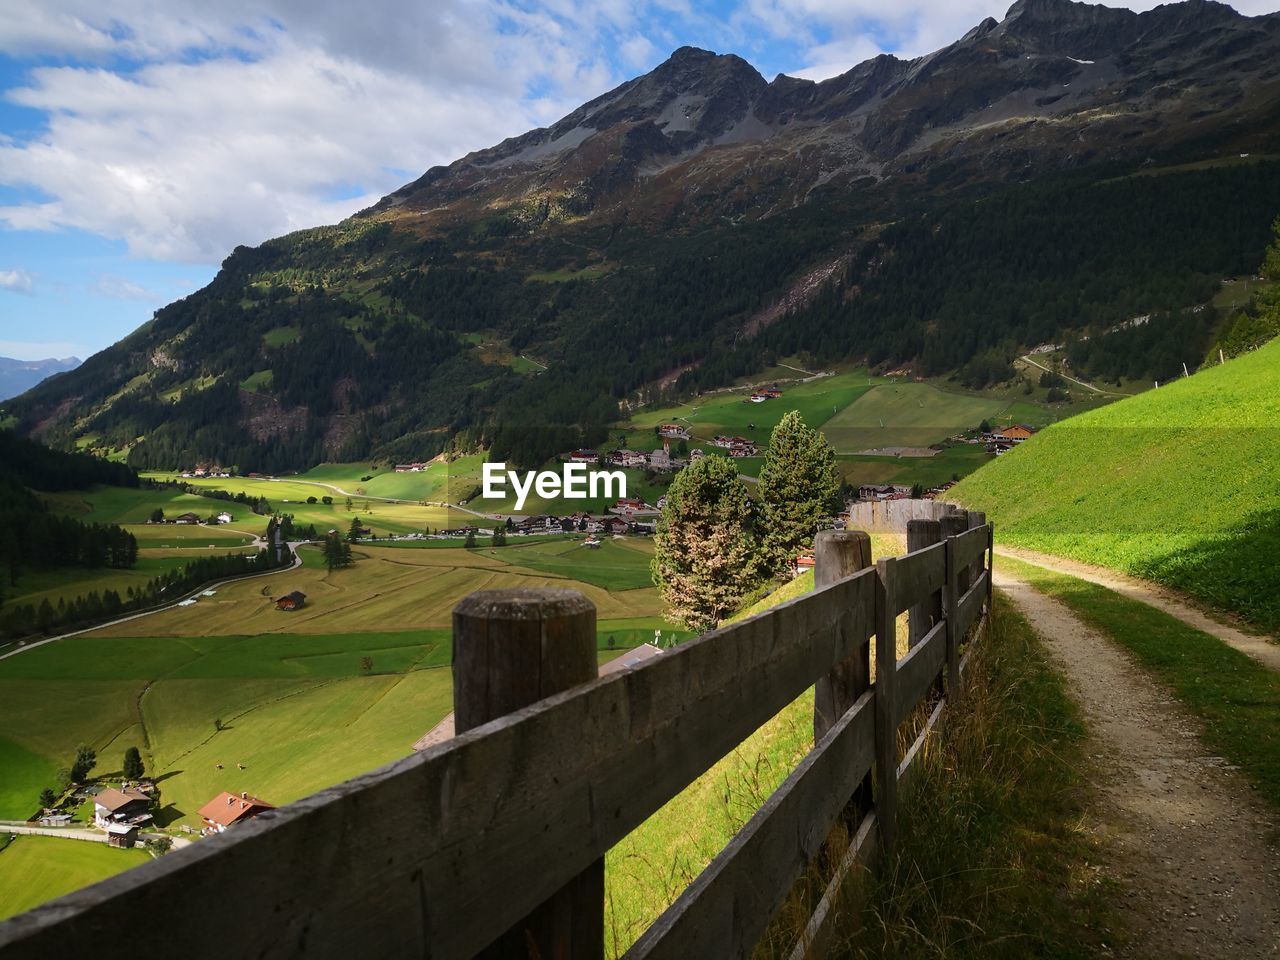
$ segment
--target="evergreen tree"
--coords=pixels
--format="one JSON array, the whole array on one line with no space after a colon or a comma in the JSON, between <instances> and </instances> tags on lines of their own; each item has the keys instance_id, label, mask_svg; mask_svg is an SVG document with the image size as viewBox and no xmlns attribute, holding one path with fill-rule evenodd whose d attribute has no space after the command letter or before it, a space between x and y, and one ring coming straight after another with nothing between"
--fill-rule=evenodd
<instances>
[{"instance_id":1,"label":"evergreen tree","mask_svg":"<svg viewBox=\"0 0 1280 960\"><path fill-rule=\"evenodd\" d=\"M667 501L658 523L651 572L672 619L697 631L708 630L737 609L756 584L756 541L751 502L735 465L724 457L710 456L694 463L676 475L667 493Z\"/></svg>"},{"instance_id":2,"label":"evergreen tree","mask_svg":"<svg viewBox=\"0 0 1280 960\"><path fill-rule=\"evenodd\" d=\"M71 780L76 783L83 783L92 769L96 764L96 752L89 746L82 744L77 747L75 759L72 764L69 775Z\"/></svg>"},{"instance_id":3,"label":"evergreen tree","mask_svg":"<svg viewBox=\"0 0 1280 960\"><path fill-rule=\"evenodd\" d=\"M810 548L821 522L839 508L840 477L836 467L834 452L824 435L807 426L797 410L785 415L772 432L769 448L760 472L757 494L761 509L762 543L762 561L765 574L782 576L790 567L799 551Z\"/></svg>"},{"instance_id":4,"label":"evergreen tree","mask_svg":"<svg viewBox=\"0 0 1280 960\"><path fill-rule=\"evenodd\" d=\"M464 543L464 548L472 548L476 547L477 543L474 530L468 529Z\"/></svg>"},{"instance_id":5,"label":"evergreen tree","mask_svg":"<svg viewBox=\"0 0 1280 960\"><path fill-rule=\"evenodd\" d=\"M355 518L350 522L347 538L348 542L353 543L358 541L363 528L359 518Z\"/></svg>"},{"instance_id":6,"label":"evergreen tree","mask_svg":"<svg viewBox=\"0 0 1280 960\"><path fill-rule=\"evenodd\" d=\"M51 809L56 805L58 798L57 794L50 788L46 788L41 792L39 800L40 806L44 809Z\"/></svg>"},{"instance_id":7,"label":"evergreen tree","mask_svg":"<svg viewBox=\"0 0 1280 960\"><path fill-rule=\"evenodd\" d=\"M1260 272L1262 276L1270 280L1280 282L1280 216L1278 216L1272 226L1274 240L1267 249Z\"/></svg>"},{"instance_id":8,"label":"evergreen tree","mask_svg":"<svg viewBox=\"0 0 1280 960\"><path fill-rule=\"evenodd\" d=\"M145 768L139 749L135 746L131 746L125 751L122 766L122 772L125 779L136 780L144 776Z\"/></svg>"}]
</instances>

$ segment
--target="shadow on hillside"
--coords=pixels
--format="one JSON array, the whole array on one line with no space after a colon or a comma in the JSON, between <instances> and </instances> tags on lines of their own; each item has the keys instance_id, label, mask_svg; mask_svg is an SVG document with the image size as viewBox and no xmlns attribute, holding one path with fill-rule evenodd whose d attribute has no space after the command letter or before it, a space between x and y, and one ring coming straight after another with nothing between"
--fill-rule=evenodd
<instances>
[{"instance_id":1,"label":"shadow on hillside","mask_svg":"<svg viewBox=\"0 0 1280 960\"><path fill-rule=\"evenodd\" d=\"M182 819L186 814L182 811L172 804L168 804L157 811L154 816L154 822L156 826L162 829Z\"/></svg>"},{"instance_id":2,"label":"shadow on hillside","mask_svg":"<svg viewBox=\"0 0 1280 960\"><path fill-rule=\"evenodd\" d=\"M1274 635L1280 635L1280 529L1280 508L1254 513L1222 534L1195 545L1134 566L1134 573L1168 584L1210 604L1237 613L1254 625Z\"/></svg>"},{"instance_id":3,"label":"shadow on hillside","mask_svg":"<svg viewBox=\"0 0 1280 960\"><path fill-rule=\"evenodd\" d=\"M152 778L154 783L158 784L172 777L179 775L184 771L180 770L173 770Z\"/></svg>"}]
</instances>

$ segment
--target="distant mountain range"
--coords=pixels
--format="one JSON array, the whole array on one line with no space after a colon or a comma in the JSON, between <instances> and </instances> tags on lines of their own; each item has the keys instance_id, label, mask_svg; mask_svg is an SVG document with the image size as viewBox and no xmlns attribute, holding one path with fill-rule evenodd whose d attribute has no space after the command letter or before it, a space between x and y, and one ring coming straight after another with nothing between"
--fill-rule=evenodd
<instances>
[{"instance_id":1,"label":"distant mountain range","mask_svg":"<svg viewBox=\"0 0 1280 960\"><path fill-rule=\"evenodd\" d=\"M0 357L0 401L15 397L55 374L72 370L81 365L81 360L74 357L59 359L51 358L42 360L28 361Z\"/></svg>"},{"instance_id":2,"label":"distant mountain range","mask_svg":"<svg viewBox=\"0 0 1280 960\"><path fill-rule=\"evenodd\" d=\"M728 383L790 355L816 363L851 361L933 375L953 372L974 386L1001 378L1018 349L1145 314L1203 304L1221 278L1256 269L1280 203L1280 14L1248 18L1209 0L1184 0L1141 13L1062 0L1018 0L1002 20L987 19L947 48L911 61L882 55L821 84L780 75L770 83L742 58L683 47L657 68L587 103L558 122L436 168L341 224L297 233L232 253L210 286L159 311L153 320L79 368L5 405L24 431L65 446L89 436L102 447L128 448L134 466L187 466L203 460L265 471L371 457L423 458L449 447L489 446L495 455L530 465L553 451L602 440L606 426L638 402ZM1214 313L1179 326L1179 348L1158 360L1194 363L1213 335Z\"/></svg>"}]
</instances>

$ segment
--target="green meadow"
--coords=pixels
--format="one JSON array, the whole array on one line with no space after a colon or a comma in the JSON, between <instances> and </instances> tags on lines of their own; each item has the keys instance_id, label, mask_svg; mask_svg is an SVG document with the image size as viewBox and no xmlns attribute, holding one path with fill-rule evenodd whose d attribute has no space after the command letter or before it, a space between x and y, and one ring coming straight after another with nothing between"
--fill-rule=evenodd
<instances>
[{"instance_id":1,"label":"green meadow","mask_svg":"<svg viewBox=\"0 0 1280 960\"><path fill-rule=\"evenodd\" d=\"M994 419L1009 405L1006 401L980 396L970 396L944 391L929 383L902 382L875 386L823 424L823 431L838 452L848 454L883 447L928 447L964 430L976 427L985 419Z\"/></svg>"},{"instance_id":2,"label":"green meadow","mask_svg":"<svg viewBox=\"0 0 1280 960\"><path fill-rule=\"evenodd\" d=\"M709 440L718 434L739 435L763 444L767 442L772 430L787 412L798 409L810 426L821 425L871 389L881 379L872 377L863 369L796 384L780 384L783 396L760 403L750 402L751 389L743 389L708 395L681 405L641 412L624 425L636 431L651 433L654 426L666 422L677 422L687 426L696 440Z\"/></svg>"},{"instance_id":3,"label":"green meadow","mask_svg":"<svg viewBox=\"0 0 1280 960\"><path fill-rule=\"evenodd\" d=\"M578 588L596 604L599 648L604 653L653 640L656 631L665 642L689 635L662 620L660 602L647 577L652 545L644 540L608 540L597 551L584 548L581 537L562 537L501 547L413 549L359 545L354 566L329 572L315 547L301 549L302 568L223 585L196 603L47 644L0 661L0 818L24 818L35 812L36 797L83 742L98 750L100 776L118 771L125 748L139 746L149 770L162 780L165 825L195 824L194 811L221 790L249 791L277 803L288 802L407 754L412 743L452 709L449 620L453 606L474 589L549 586ZM307 604L291 614L275 610L274 597L294 589L306 593Z\"/></svg>"},{"instance_id":4,"label":"green meadow","mask_svg":"<svg viewBox=\"0 0 1280 960\"><path fill-rule=\"evenodd\" d=\"M17 914L146 862L151 856L143 849L126 850L109 848L106 844L36 836L18 836L6 845L0 844L0 921Z\"/></svg>"},{"instance_id":5,"label":"green meadow","mask_svg":"<svg viewBox=\"0 0 1280 960\"><path fill-rule=\"evenodd\" d=\"M1170 384L1058 423L970 476L951 491L962 503L986 511L1002 541L1119 569L1173 586L1204 602L1240 615L1268 632L1280 631L1280 460L1280 340L1260 349Z\"/></svg>"}]
</instances>

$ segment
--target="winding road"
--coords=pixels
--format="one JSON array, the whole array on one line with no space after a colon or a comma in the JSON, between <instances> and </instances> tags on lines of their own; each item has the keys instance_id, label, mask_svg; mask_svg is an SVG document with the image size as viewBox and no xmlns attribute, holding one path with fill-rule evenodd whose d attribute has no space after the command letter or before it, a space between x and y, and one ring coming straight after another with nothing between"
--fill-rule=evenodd
<instances>
[{"instance_id":1,"label":"winding road","mask_svg":"<svg viewBox=\"0 0 1280 960\"><path fill-rule=\"evenodd\" d=\"M173 609L183 602L200 596L204 591L211 590L226 584L284 573L298 569L303 563L296 550L306 541L295 541L287 543L293 555L293 562L290 566L242 576L225 578L202 586L160 606L127 615L87 627L22 645L0 655L0 660L7 659L59 640L84 634L139 619Z\"/></svg>"}]
</instances>

